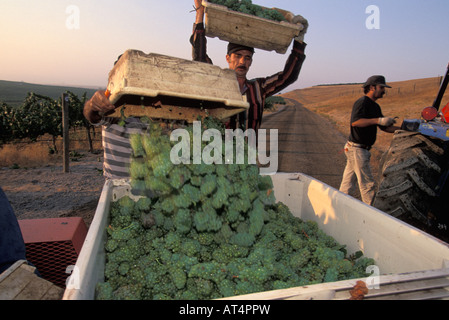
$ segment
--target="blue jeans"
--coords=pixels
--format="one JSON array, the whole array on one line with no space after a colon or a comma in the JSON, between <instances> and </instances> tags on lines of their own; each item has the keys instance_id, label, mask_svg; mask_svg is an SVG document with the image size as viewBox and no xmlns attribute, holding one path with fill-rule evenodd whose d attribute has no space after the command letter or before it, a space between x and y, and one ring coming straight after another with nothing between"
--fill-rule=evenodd
<instances>
[{"instance_id":1,"label":"blue jeans","mask_svg":"<svg viewBox=\"0 0 449 320\"><path fill-rule=\"evenodd\" d=\"M345 154L347 158L347 163L343 175L341 185L339 190L344 193L348 194L352 196L358 185L361 195L362 201L371 206L375 193L375 182L371 170L370 162L371 154L369 150L363 148L351 146L347 143L345 146Z\"/></svg>"},{"instance_id":2,"label":"blue jeans","mask_svg":"<svg viewBox=\"0 0 449 320\"><path fill-rule=\"evenodd\" d=\"M26 260L26 252L25 245L17 219L11 206L3 190L0 187L0 274L7 269L18 260Z\"/></svg>"}]
</instances>

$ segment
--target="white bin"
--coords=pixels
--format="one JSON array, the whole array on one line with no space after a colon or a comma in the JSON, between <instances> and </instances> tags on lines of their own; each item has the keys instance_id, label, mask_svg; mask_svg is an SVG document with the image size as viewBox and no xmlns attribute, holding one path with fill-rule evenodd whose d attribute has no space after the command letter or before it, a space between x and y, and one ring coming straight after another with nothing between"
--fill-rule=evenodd
<instances>
[{"instance_id":1,"label":"white bin","mask_svg":"<svg viewBox=\"0 0 449 320\"><path fill-rule=\"evenodd\" d=\"M375 259L376 265L381 275L386 275L382 281L390 282L394 280L402 281L406 279L427 276L432 278L439 277L447 284L449 253L449 245L358 200L344 194L321 182L304 174L279 173L272 176L276 200L285 203L295 216L307 221L311 220L316 221L321 229L340 243L346 245L349 254L361 250L365 256ZM124 195L130 195L130 188L125 182L118 180L106 182L94 217L76 265L76 274L72 275L63 299L94 299L95 287L99 281L103 281L105 261L104 247L110 204ZM293 297L300 299L332 298L336 290L342 287L348 289L355 285L357 279L288 289L257 293L243 296L234 297L230 299L285 299ZM417 273L408 276L407 273ZM443 285L443 291L447 292Z\"/></svg>"},{"instance_id":2,"label":"white bin","mask_svg":"<svg viewBox=\"0 0 449 320\"><path fill-rule=\"evenodd\" d=\"M153 53L146 54L138 50L126 50L109 73L109 79L107 88L110 93L110 102L118 107L114 113L107 115L121 117L122 108L125 116L147 116L155 118L185 120L189 122L196 121L197 117L210 115L220 119L224 119L250 108L246 98L241 95L235 71L204 63Z\"/></svg>"},{"instance_id":3,"label":"white bin","mask_svg":"<svg viewBox=\"0 0 449 320\"><path fill-rule=\"evenodd\" d=\"M207 1L203 1L203 5L205 9L206 36L213 38L217 37L221 40L240 44L268 51L276 51L277 53L284 54L292 42L293 38L299 35L299 32L305 27L300 24L294 24L286 21L278 22L239 12L233 11L224 6L211 3ZM278 9L285 16L293 17L293 14L287 11Z\"/></svg>"}]
</instances>

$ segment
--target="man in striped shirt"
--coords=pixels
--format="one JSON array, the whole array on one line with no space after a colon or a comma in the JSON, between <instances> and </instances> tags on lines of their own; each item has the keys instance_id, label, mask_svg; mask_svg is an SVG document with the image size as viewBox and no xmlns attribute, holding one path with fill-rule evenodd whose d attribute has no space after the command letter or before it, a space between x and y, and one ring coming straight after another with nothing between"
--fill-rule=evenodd
<instances>
[{"instance_id":1,"label":"man in striped shirt","mask_svg":"<svg viewBox=\"0 0 449 320\"><path fill-rule=\"evenodd\" d=\"M304 24L304 28L299 36L294 39L292 52L289 56L285 65L284 70L266 78L259 78L248 80L246 77L253 60L254 48L247 47L239 44L229 43L226 58L230 69L235 70L242 95L245 94L250 105L249 110L231 118L227 126L232 129L239 128L244 130L250 128L257 131L260 127L266 98L270 96L274 95L293 83L297 80L303 63L305 59L304 53L306 45L303 41L308 27L308 22L302 16L295 16L292 22ZM190 41L193 47L193 60L208 63L212 63L206 52L206 40L204 22L204 8L202 5L202 0L195 0L196 15L196 19Z\"/></svg>"},{"instance_id":2,"label":"man in striped shirt","mask_svg":"<svg viewBox=\"0 0 449 320\"><path fill-rule=\"evenodd\" d=\"M101 115L113 110L115 106L111 104L104 91L99 90L95 93L90 100L86 102L83 111L84 115L89 122L97 126L102 126L102 143L104 151L103 174L108 179L130 179L129 169L131 160L132 150L130 142L130 135L144 132L147 128L147 123L141 122L139 118L129 117L122 126L117 123L117 119L109 117L102 117Z\"/></svg>"}]
</instances>

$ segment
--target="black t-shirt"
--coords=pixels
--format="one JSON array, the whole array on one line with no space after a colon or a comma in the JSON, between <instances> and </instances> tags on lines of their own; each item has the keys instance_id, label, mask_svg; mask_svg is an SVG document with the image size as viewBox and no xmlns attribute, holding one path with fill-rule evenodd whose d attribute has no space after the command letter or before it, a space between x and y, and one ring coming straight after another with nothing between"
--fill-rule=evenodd
<instances>
[{"instance_id":1,"label":"black t-shirt","mask_svg":"<svg viewBox=\"0 0 449 320\"><path fill-rule=\"evenodd\" d=\"M354 104L351 116L351 124L356 121L363 118L367 119L383 117L381 109L379 105L374 101L367 96L363 96L363 97L357 100ZM377 135L377 125L373 125L365 127L354 127L350 124L350 132L349 141L356 143L363 144L368 146L372 146L375 143Z\"/></svg>"}]
</instances>

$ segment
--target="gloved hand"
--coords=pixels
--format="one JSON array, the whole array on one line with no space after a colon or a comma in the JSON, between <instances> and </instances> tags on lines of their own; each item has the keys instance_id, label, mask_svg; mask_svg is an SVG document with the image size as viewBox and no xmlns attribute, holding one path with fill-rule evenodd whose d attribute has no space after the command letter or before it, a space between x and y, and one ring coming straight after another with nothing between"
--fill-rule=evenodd
<instances>
[{"instance_id":1,"label":"gloved hand","mask_svg":"<svg viewBox=\"0 0 449 320\"><path fill-rule=\"evenodd\" d=\"M298 36L293 39L300 42L302 42L304 41L304 37L307 32L309 25L308 20L301 16L301 15L297 15L293 17L291 22L295 24L302 24L304 28L301 30Z\"/></svg>"},{"instance_id":2,"label":"gloved hand","mask_svg":"<svg viewBox=\"0 0 449 320\"><path fill-rule=\"evenodd\" d=\"M378 119L378 125L382 126L389 127L396 123L396 120L394 118L388 117L382 117Z\"/></svg>"}]
</instances>

